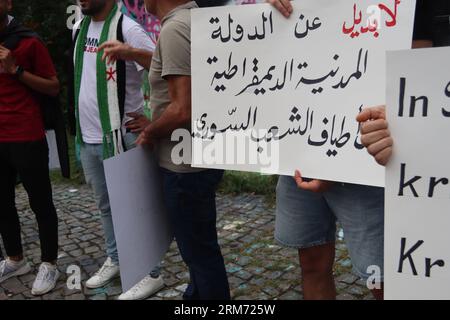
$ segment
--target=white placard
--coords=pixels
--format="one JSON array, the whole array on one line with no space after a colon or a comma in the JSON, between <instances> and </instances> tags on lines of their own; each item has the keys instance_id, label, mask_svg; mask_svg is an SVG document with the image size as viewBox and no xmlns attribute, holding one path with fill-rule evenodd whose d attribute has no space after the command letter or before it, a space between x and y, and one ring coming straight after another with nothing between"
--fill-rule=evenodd
<instances>
[{"instance_id":1,"label":"white placard","mask_svg":"<svg viewBox=\"0 0 450 320\"><path fill-rule=\"evenodd\" d=\"M394 142L394 154L387 167L386 174L385 267L385 298L390 299L450 299L450 187L449 183L450 175L450 152L448 140L450 129L450 48L403 51L388 53L387 64L388 76L387 85L388 119Z\"/></svg>"},{"instance_id":2,"label":"white placard","mask_svg":"<svg viewBox=\"0 0 450 320\"><path fill-rule=\"evenodd\" d=\"M346 0L303 0L293 2L294 11L289 19L284 18L277 10L267 4L197 9L192 11L192 87L193 97L192 126L194 134L192 162L194 166L293 175L296 168L308 177L378 186L384 186L384 168L377 165L360 144L358 124L355 119L361 108L385 103L385 51L411 48L415 1L375 0L350 1ZM232 135L238 136L239 142L232 143Z\"/></svg>"},{"instance_id":3,"label":"white placard","mask_svg":"<svg viewBox=\"0 0 450 320\"><path fill-rule=\"evenodd\" d=\"M104 161L105 172L115 234L119 257L122 286L124 293L145 277L156 265L160 263L172 242L173 236L165 209L159 170L151 151L138 147L112 158Z\"/></svg>"}]
</instances>

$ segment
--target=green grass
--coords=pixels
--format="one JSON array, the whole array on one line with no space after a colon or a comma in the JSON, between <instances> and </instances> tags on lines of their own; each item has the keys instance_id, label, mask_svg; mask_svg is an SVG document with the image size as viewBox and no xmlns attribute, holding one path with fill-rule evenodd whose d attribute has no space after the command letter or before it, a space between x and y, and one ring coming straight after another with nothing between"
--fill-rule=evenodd
<instances>
[{"instance_id":1,"label":"green grass","mask_svg":"<svg viewBox=\"0 0 450 320\"><path fill-rule=\"evenodd\" d=\"M272 175L263 175L256 173L243 172L231 171L226 171L223 179L219 187L219 191L223 193L230 194L235 194L248 193L260 195L264 195L269 202L274 203L275 197L275 193L276 185L278 180L278 176Z\"/></svg>"}]
</instances>

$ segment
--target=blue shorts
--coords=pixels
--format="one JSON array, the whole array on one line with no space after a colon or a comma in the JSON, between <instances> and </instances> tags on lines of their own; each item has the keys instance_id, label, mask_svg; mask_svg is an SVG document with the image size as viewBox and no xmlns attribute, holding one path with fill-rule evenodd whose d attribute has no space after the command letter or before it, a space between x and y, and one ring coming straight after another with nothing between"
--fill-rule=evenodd
<instances>
[{"instance_id":1,"label":"blue shorts","mask_svg":"<svg viewBox=\"0 0 450 320\"><path fill-rule=\"evenodd\" d=\"M326 192L321 194L299 189L292 177L280 176L277 187L277 202L275 239L283 245L300 249L332 243L336 241L336 221L340 223L344 232L344 237L353 266L354 272L363 279L369 278L373 274L368 272L368 266L378 266L381 273L381 282L382 280L384 256L384 189L380 188L358 185L337 183Z\"/></svg>"}]
</instances>

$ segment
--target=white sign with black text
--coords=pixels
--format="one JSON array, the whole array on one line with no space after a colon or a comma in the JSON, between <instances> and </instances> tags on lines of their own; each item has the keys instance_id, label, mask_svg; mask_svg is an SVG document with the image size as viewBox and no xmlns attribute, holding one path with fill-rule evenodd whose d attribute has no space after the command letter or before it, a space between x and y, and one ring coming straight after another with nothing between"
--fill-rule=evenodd
<instances>
[{"instance_id":1,"label":"white sign with black text","mask_svg":"<svg viewBox=\"0 0 450 320\"><path fill-rule=\"evenodd\" d=\"M450 48L436 48L394 52L387 54L387 103L388 119L394 142L394 151L393 156L386 169L385 267L385 298L390 299L450 299L450 171L449 167L450 157L449 139L450 133Z\"/></svg>"},{"instance_id":2,"label":"white sign with black text","mask_svg":"<svg viewBox=\"0 0 450 320\"><path fill-rule=\"evenodd\" d=\"M385 104L385 54L387 50L411 49L415 7L415 1L381 0L362 0L357 2L345 0L303 0L293 2L294 11L289 19L284 18L278 11L268 4L208 8L192 10L192 129L194 134L192 160L193 166L290 175L299 168L305 177L378 186L384 186L384 169L369 156L360 141L359 126L355 119L361 108Z\"/></svg>"}]
</instances>

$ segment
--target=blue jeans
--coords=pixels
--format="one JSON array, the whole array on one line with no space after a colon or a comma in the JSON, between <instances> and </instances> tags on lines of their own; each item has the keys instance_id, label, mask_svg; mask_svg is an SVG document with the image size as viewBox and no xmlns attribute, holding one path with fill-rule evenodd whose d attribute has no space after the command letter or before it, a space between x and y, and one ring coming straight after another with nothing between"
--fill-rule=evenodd
<instances>
[{"instance_id":1,"label":"blue jeans","mask_svg":"<svg viewBox=\"0 0 450 320\"><path fill-rule=\"evenodd\" d=\"M103 226L107 256L110 257L114 264L119 265L119 261L116 241L114 231L108 192L105 178L103 162L103 148L102 144L83 144L80 149L80 157L86 181L92 188L94 193L96 204L100 212ZM124 141L127 149L131 149L135 147L136 135L128 132L124 137ZM154 277L158 277L160 273L160 268L157 267L149 273Z\"/></svg>"},{"instance_id":2,"label":"blue jeans","mask_svg":"<svg viewBox=\"0 0 450 320\"><path fill-rule=\"evenodd\" d=\"M177 173L161 168L163 180L163 187L165 202L176 240L182 257L190 272L190 283L183 297L187 300L230 300L230 291L223 257L218 242L216 223L216 189L223 175L223 171L217 170L209 170L192 173Z\"/></svg>"}]
</instances>

